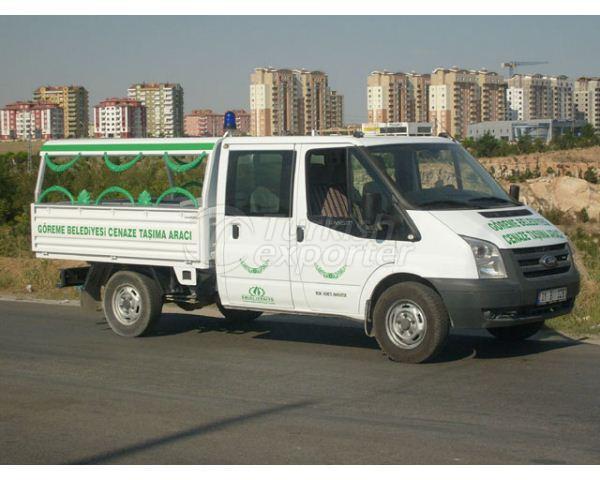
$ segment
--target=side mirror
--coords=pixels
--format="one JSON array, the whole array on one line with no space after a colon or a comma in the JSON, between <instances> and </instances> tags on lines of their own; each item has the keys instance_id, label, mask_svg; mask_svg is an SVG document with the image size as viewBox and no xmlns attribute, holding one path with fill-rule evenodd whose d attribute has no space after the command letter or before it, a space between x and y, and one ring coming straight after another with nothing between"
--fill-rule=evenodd
<instances>
[{"instance_id":1,"label":"side mirror","mask_svg":"<svg viewBox=\"0 0 600 480\"><path fill-rule=\"evenodd\" d=\"M364 199L364 220L367 225L371 226L375 224L377 219L377 215L381 212L382 202L382 198L380 192L366 192Z\"/></svg>"},{"instance_id":2,"label":"side mirror","mask_svg":"<svg viewBox=\"0 0 600 480\"><path fill-rule=\"evenodd\" d=\"M509 194L515 201L519 201L520 192L520 188L519 186L515 184L511 184L509 188Z\"/></svg>"}]
</instances>

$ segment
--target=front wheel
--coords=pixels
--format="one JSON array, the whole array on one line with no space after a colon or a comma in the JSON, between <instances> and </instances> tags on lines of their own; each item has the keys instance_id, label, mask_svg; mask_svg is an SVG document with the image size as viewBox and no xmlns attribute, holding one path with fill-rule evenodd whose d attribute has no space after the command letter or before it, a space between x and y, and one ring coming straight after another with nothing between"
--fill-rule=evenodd
<instances>
[{"instance_id":1,"label":"front wheel","mask_svg":"<svg viewBox=\"0 0 600 480\"><path fill-rule=\"evenodd\" d=\"M156 281L148 276L137 272L127 271L119 271L110 278L105 287L103 302L104 312L108 323L112 330L120 336L131 337L141 336L149 332L160 316L162 308L162 295Z\"/></svg>"},{"instance_id":2,"label":"front wheel","mask_svg":"<svg viewBox=\"0 0 600 480\"><path fill-rule=\"evenodd\" d=\"M421 363L433 357L443 345L448 336L450 323L448 314L441 298L434 290L422 284L415 282L406 282L391 286L379 297L373 312L374 331L375 337L381 348L391 360L410 363Z\"/></svg>"},{"instance_id":3,"label":"front wheel","mask_svg":"<svg viewBox=\"0 0 600 480\"><path fill-rule=\"evenodd\" d=\"M535 322L521 325L487 328L488 332L498 339L504 341L522 341L536 334L544 325L544 321Z\"/></svg>"}]
</instances>

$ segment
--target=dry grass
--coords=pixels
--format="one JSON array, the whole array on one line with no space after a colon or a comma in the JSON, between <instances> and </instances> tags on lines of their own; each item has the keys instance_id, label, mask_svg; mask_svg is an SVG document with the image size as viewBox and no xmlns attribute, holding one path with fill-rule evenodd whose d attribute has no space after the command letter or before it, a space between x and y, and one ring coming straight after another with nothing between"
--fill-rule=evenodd
<instances>
[{"instance_id":1,"label":"dry grass","mask_svg":"<svg viewBox=\"0 0 600 480\"><path fill-rule=\"evenodd\" d=\"M550 320L547 324L553 328L574 335L589 335L596 336L600 335L600 229L597 224L584 224L577 226L567 226L563 228L570 238L575 250L575 261L581 276L581 292L578 297L573 312L569 315Z\"/></svg>"},{"instance_id":2,"label":"dry grass","mask_svg":"<svg viewBox=\"0 0 600 480\"><path fill-rule=\"evenodd\" d=\"M57 289L56 285L59 278L59 269L78 265L78 263L66 261L51 261L33 258L22 258L0 257L0 293L5 293L17 296L21 298L72 299L77 298L77 293L74 288Z\"/></svg>"}]
</instances>

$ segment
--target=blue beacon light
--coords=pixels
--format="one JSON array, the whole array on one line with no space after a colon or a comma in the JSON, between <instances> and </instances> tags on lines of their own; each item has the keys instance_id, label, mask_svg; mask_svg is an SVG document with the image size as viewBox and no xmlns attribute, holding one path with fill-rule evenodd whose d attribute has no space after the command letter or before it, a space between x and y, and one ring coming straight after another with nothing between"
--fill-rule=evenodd
<instances>
[{"instance_id":1,"label":"blue beacon light","mask_svg":"<svg viewBox=\"0 0 600 480\"><path fill-rule=\"evenodd\" d=\"M236 130L236 118L235 113L231 111L227 111L224 116L224 130Z\"/></svg>"}]
</instances>

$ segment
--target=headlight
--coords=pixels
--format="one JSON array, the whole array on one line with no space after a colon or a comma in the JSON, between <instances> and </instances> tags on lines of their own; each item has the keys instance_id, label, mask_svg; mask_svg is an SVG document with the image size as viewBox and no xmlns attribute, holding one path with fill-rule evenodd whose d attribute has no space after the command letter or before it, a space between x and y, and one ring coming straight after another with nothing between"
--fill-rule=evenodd
<instances>
[{"instance_id":1,"label":"headlight","mask_svg":"<svg viewBox=\"0 0 600 480\"><path fill-rule=\"evenodd\" d=\"M462 238L468 243L471 248L476 264L478 272L480 278L506 278L506 272L503 260L497 247L493 244L489 242L469 237L463 236Z\"/></svg>"}]
</instances>

